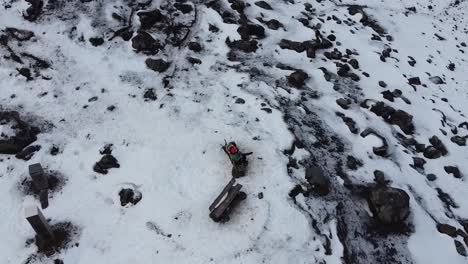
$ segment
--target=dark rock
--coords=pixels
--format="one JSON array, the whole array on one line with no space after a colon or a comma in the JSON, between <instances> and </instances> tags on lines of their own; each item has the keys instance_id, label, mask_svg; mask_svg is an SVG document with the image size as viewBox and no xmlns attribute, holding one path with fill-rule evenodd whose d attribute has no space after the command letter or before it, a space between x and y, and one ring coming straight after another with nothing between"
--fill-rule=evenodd
<instances>
[{"instance_id":1,"label":"dark rock","mask_svg":"<svg viewBox=\"0 0 468 264\"><path fill-rule=\"evenodd\" d=\"M454 63L450 63L447 67L450 71L454 71L455 69L455 64Z\"/></svg>"},{"instance_id":2,"label":"dark rock","mask_svg":"<svg viewBox=\"0 0 468 264\"><path fill-rule=\"evenodd\" d=\"M18 112L14 111L0 111L0 125L6 125L12 122L12 126L15 130L15 135L5 138L2 137L0 140L0 154L18 154L21 150L37 140L37 135L40 131L38 128L31 126L22 120L21 120Z\"/></svg>"},{"instance_id":3,"label":"dark rock","mask_svg":"<svg viewBox=\"0 0 468 264\"><path fill-rule=\"evenodd\" d=\"M354 69L358 69L359 67L359 62L355 59L351 59L350 61L349 59L349 63Z\"/></svg>"},{"instance_id":4,"label":"dark rock","mask_svg":"<svg viewBox=\"0 0 468 264\"><path fill-rule=\"evenodd\" d=\"M156 54L159 50L161 46L160 45L158 41L154 39L151 35L145 32L139 32L132 40L132 47L138 52L142 52L146 54Z\"/></svg>"},{"instance_id":5,"label":"dark rock","mask_svg":"<svg viewBox=\"0 0 468 264\"><path fill-rule=\"evenodd\" d=\"M383 97L388 100L392 102L394 102L394 97L393 93L388 90L387 90L383 92L382 93Z\"/></svg>"},{"instance_id":6,"label":"dark rock","mask_svg":"<svg viewBox=\"0 0 468 264\"><path fill-rule=\"evenodd\" d=\"M336 40L336 36L333 34L331 34L327 36L327 39L331 41L335 41Z\"/></svg>"},{"instance_id":7,"label":"dark rock","mask_svg":"<svg viewBox=\"0 0 468 264\"><path fill-rule=\"evenodd\" d=\"M344 77L348 76L348 74L351 69L349 66L350 65L344 64L340 64L337 72L338 75Z\"/></svg>"},{"instance_id":8,"label":"dark rock","mask_svg":"<svg viewBox=\"0 0 468 264\"><path fill-rule=\"evenodd\" d=\"M460 146L466 146L466 137L454 136L452 138L451 136L451 141L455 143Z\"/></svg>"},{"instance_id":9,"label":"dark rock","mask_svg":"<svg viewBox=\"0 0 468 264\"><path fill-rule=\"evenodd\" d=\"M138 18L139 16L140 21L141 29L146 30L146 29L150 29L155 23L162 22L165 18L165 16L157 9L150 11L142 11L137 13Z\"/></svg>"},{"instance_id":10,"label":"dark rock","mask_svg":"<svg viewBox=\"0 0 468 264\"><path fill-rule=\"evenodd\" d=\"M456 240L454 240L455 246L458 254L460 254L462 256L466 257L468 256L467 251L465 247L460 241Z\"/></svg>"},{"instance_id":11,"label":"dark rock","mask_svg":"<svg viewBox=\"0 0 468 264\"><path fill-rule=\"evenodd\" d=\"M128 204L136 205L142 198L142 196L140 192L125 188L123 189L121 189L119 193L120 198L121 206L125 206Z\"/></svg>"},{"instance_id":12,"label":"dark rock","mask_svg":"<svg viewBox=\"0 0 468 264\"><path fill-rule=\"evenodd\" d=\"M60 153L60 150L58 146L54 145L50 148L49 154L50 152L50 155L55 156Z\"/></svg>"},{"instance_id":13,"label":"dark rock","mask_svg":"<svg viewBox=\"0 0 468 264\"><path fill-rule=\"evenodd\" d=\"M304 86L305 85L305 81L309 78L308 74L301 70L297 70L289 75L287 78L289 84L295 87L300 88Z\"/></svg>"},{"instance_id":14,"label":"dark rock","mask_svg":"<svg viewBox=\"0 0 468 264\"><path fill-rule=\"evenodd\" d=\"M305 192L302 187L301 185L297 185L288 193L290 194L288 194L290 198L294 198L301 193L304 193Z\"/></svg>"},{"instance_id":15,"label":"dark rock","mask_svg":"<svg viewBox=\"0 0 468 264\"><path fill-rule=\"evenodd\" d=\"M153 101L157 100L157 96L154 88L148 88L150 89L146 89L146 91L144 93L143 97L145 100L146 101Z\"/></svg>"},{"instance_id":16,"label":"dark rock","mask_svg":"<svg viewBox=\"0 0 468 264\"><path fill-rule=\"evenodd\" d=\"M219 28L214 25L210 24L209 25L209 31L215 33L219 32Z\"/></svg>"},{"instance_id":17,"label":"dark rock","mask_svg":"<svg viewBox=\"0 0 468 264\"><path fill-rule=\"evenodd\" d=\"M27 30L20 29L9 27L8 27L5 29L9 36L10 36L19 41L27 41L34 37L34 32Z\"/></svg>"},{"instance_id":18,"label":"dark rock","mask_svg":"<svg viewBox=\"0 0 468 264\"><path fill-rule=\"evenodd\" d=\"M419 77L411 77L413 78L409 78L408 81L410 85L421 85L421 81L420 81Z\"/></svg>"},{"instance_id":19,"label":"dark rock","mask_svg":"<svg viewBox=\"0 0 468 264\"><path fill-rule=\"evenodd\" d=\"M435 181L437 178L437 176L433 174L428 174L426 177L428 181Z\"/></svg>"},{"instance_id":20,"label":"dark rock","mask_svg":"<svg viewBox=\"0 0 468 264\"><path fill-rule=\"evenodd\" d=\"M187 14L193 11L193 9L192 5L180 3L175 3L174 6L177 10L181 11L183 14Z\"/></svg>"},{"instance_id":21,"label":"dark rock","mask_svg":"<svg viewBox=\"0 0 468 264\"><path fill-rule=\"evenodd\" d=\"M256 51L258 47L257 46L258 42L255 40L240 40L230 41L230 39L228 37L226 40L226 44L232 49L234 49L242 51L246 53L252 53Z\"/></svg>"},{"instance_id":22,"label":"dark rock","mask_svg":"<svg viewBox=\"0 0 468 264\"><path fill-rule=\"evenodd\" d=\"M261 110L267 112L265 113L271 114L272 113L272 109L267 107L263 107L262 109L261 107Z\"/></svg>"},{"instance_id":23,"label":"dark rock","mask_svg":"<svg viewBox=\"0 0 468 264\"><path fill-rule=\"evenodd\" d=\"M147 67L152 70L160 73L164 72L169 68L170 64L170 63L165 61L161 59L153 59L149 58L145 60L145 62Z\"/></svg>"},{"instance_id":24,"label":"dark rock","mask_svg":"<svg viewBox=\"0 0 468 264\"><path fill-rule=\"evenodd\" d=\"M375 170L374 173L374 181L379 185L384 186L388 184L390 182L385 179L385 175L382 171L378 170Z\"/></svg>"},{"instance_id":25,"label":"dark rock","mask_svg":"<svg viewBox=\"0 0 468 264\"><path fill-rule=\"evenodd\" d=\"M38 18L42 11L44 3L42 0L25 0L31 5L26 9L26 13L22 15L26 20L31 21L31 22L36 20Z\"/></svg>"},{"instance_id":26,"label":"dark rock","mask_svg":"<svg viewBox=\"0 0 468 264\"><path fill-rule=\"evenodd\" d=\"M94 171L101 174L107 174L109 169L114 168L120 168L120 165L115 157L109 154L105 154L101 159L101 160L96 163L93 168Z\"/></svg>"},{"instance_id":27,"label":"dark rock","mask_svg":"<svg viewBox=\"0 0 468 264\"><path fill-rule=\"evenodd\" d=\"M245 104L245 100L241 98L237 98L235 101L236 104Z\"/></svg>"},{"instance_id":28,"label":"dark rock","mask_svg":"<svg viewBox=\"0 0 468 264\"><path fill-rule=\"evenodd\" d=\"M379 81L379 86L383 88L386 88L387 86L387 84L383 81Z\"/></svg>"},{"instance_id":29,"label":"dark rock","mask_svg":"<svg viewBox=\"0 0 468 264\"><path fill-rule=\"evenodd\" d=\"M445 146L442 142L437 136L434 136L429 139L429 142L444 156L448 154L448 152Z\"/></svg>"},{"instance_id":30,"label":"dark rock","mask_svg":"<svg viewBox=\"0 0 468 264\"><path fill-rule=\"evenodd\" d=\"M193 65L198 64L202 64L202 61L200 59L192 57L187 57L187 61L189 62Z\"/></svg>"},{"instance_id":31,"label":"dark rock","mask_svg":"<svg viewBox=\"0 0 468 264\"><path fill-rule=\"evenodd\" d=\"M260 199L263 199L264 197L264 196L263 192L259 192L261 193L258 193L257 197Z\"/></svg>"},{"instance_id":32,"label":"dark rock","mask_svg":"<svg viewBox=\"0 0 468 264\"><path fill-rule=\"evenodd\" d=\"M108 155L112 154L113 146L113 144L106 144L104 147L99 150L100 154L103 155Z\"/></svg>"},{"instance_id":33,"label":"dark rock","mask_svg":"<svg viewBox=\"0 0 468 264\"><path fill-rule=\"evenodd\" d=\"M444 170L449 174L451 174L456 178L462 178L462 175L459 169L457 168L459 167L453 166L444 166Z\"/></svg>"},{"instance_id":34,"label":"dark rock","mask_svg":"<svg viewBox=\"0 0 468 264\"><path fill-rule=\"evenodd\" d=\"M94 46L96 47L102 45L104 43L104 39L100 37L93 37L89 39L90 43Z\"/></svg>"},{"instance_id":35,"label":"dark rock","mask_svg":"<svg viewBox=\"0 0 468 264\"><path fill-rule=\"evenodd\" d=\"M445 83L441 77L437 76L433 76L429 78L430 81L435 84L445 84Z\"/></svg>"},{"instance_id":36,"label":"dark rock","mask_svg":"<svg viewBox=\"0 0 468 264\"><path fill-rule=\"evenodd\" d=\"M373 214L376 219L381 223L385 225L395 225L402 224L406 220L409 215L410 211L409 206L409 195L403 190L391 187L378 186L371 189L368 199L369 207Z\"/></svg>"},{"instance_id":37,"label":"dark rock","mask_svg":"<svg viewBox=\"0 0 468 264\"><path fill-rule=\"evenodd\" d=\"M306 45L302 42L293 41L285 39L282 39L279 44L280 48L284 49L288 49L293 50L299 53L305 51L306 47Z\"/></svg>"},{"instance_id":38,"label":"dark rock","mask_svg":"<svg viewBox=\"0 0 468 264\"><path fill-rule=\"evenodd\" d=\"M29 81L33 80L32 75L30 69L26 68L22 67L24 68L17 69L18 73L26 78L27 81Z\"/></svg>"},{"instance_id":39,"label":"dark rock","mask_svg":"<svg viewBox=\"0 0 468 264\"><path fill-rule=\"evenodd\" d=\"M98 100L98 97L96 96L94 96L90 98L89 97L88 102L94 102Z\"/></svg>"},{"instance_id":40,"label":"dark rock","mask_svg":"<svg viewBox=\"0 0 468 264\"><path fill-rule=\"evenodd\" d=\"M349 104L350 106L351 102L349 99L342 98L340 98L336 100L336 103L342 108L346 110L347 109L349 109Z\"/></svg>"},{"instance_id":41,"label":"dark rock","mask_svg":"<svg viewBox=\"0 0 468 264\"><path fill-rule=\"evenodd\" d=\"M307 180L311 187L313 192L318 195L321 196L327 195L330 191L330 182L327 176L325 176L325 175L320 167L307 167L306 170L305 175L305 179Z\"/></svg>"},{"instance_id":42,"label":"dark rock","mask_svg":"<svg viewBox=\"0 0 468 264\"><path fill-rule=\"evenodd\" d=\"M370 110L377 115L381 117L388 123L399 126L402 131L406 134L414 134L414 126L412 122L413 116L401 110L396 110L382 102L378 102L372 106Z\"/></svg>"},{"instance_id":43,"label":"dark rock","mask_svg":"<svg viewBox=\"0 0 468 264\"><path fill-rule=\"evenodd\" d=\"M363 166L363 163L359 160L352 156L347 156L347 159L346 164L349 169L353 170L357 170L358 168Z\"/></svg>"},{"instance_id":44,"label":"dark rock","mask_svg":"<svg viewBox=\"0 0 468 264\"><path fill-rule=\"evenodd\" d=\"M306 56L309 58L315 58L316 56L316 49L312 47L308 47L306 51Z\"/></svg>"},{"instance_id":45,"label":"dark rock","mask_svg":"<svg viewBox=\"0 0 468 264\"><path fill-rule=\"evenodd\" d=\"M199 52L202 51L202 47L200 43L196 42L189 42L188 44L188 48L193 51L195 52Z\"/></svg>"},{"instance_id":46,"label":"dark rock","mask_svg":"<svg viewBox=\"0 0 468 264\"><path fill-rule=\"evenodd\" d=\"M417 168L424 170L424 166L426 163L426 161L422 158L417 157L413 157L413 165L416 169Z\"/></svg>"},{"instance_id":47,"label":"dark rock","mask_svg":"<svg viewBox=\"0 0 468 264\"><path fill-rule=\"evenodd\" d=\"M275 19L272 19L268 21L267 20L266 24L269 29L276 30L280 28L280 27L284 27L282 23Z\"/></svg>"},{"instance_id":48,"label":"dark rock","mask_svg":"<svg viewBox=\"0 0 468 264\"><path fill-rule=\"evenodd\" d=\"M452 237L456 237L457 235L457 229L454 227L448 224L437 224L437 230L441 233L448 235Z\"/></svg>"},{"instance_id":49,"label":"dark rock","mask_svg":"<svg viewBox=\"0 0 468 264\"><path fill-rule=\"evenodd\" d=\"M260 39L264 38L265 36L264 28L262 26L255 24L242 24L237 30L243 40L248 40L252 38L253 37Z\"/></svg>"},{"instance_id":50,"label":"dark rock","mask_svg":"<svg viewBox=\"0 0 468 264\"><path fill-rule=\"evenodd\" d=\"M256 4L255 5L261 8L268 10L273 10L272 8L267 2L263 1L258 1L254 3Z\"/></svg>"},{"instance_id":51,"label":"dark rock","mask_svg":"<svg viewBox=\"0 0 468 264\"><path fill-rule=\"evenodd\" d=\"M432 146L428 146L424 151L423 156L429 159L436 159L442 156L442 154L439 150Z\"/></svg>"},{"instance_id":52,"label":"dark rock","mask_svg":"<svg viewBox=\"0 0 468 264\"><path fill-rule=\"evenodd\" d=\"M20 152L15 155L15 156L17 159L21 159L27 161L31 159L34 156L35 152L39 151L41 148L41 146L39 145L32 145L25 148Z\"/></svg>"}]
</instances>

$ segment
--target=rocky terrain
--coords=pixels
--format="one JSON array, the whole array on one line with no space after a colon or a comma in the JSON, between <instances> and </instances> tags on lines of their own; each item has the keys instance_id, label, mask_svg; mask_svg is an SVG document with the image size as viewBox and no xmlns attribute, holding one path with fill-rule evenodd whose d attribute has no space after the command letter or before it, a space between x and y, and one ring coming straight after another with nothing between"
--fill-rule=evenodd
<instances>
[{"instance_id":1,"label":"rocky terrain","mask_svg":"<svg viewBox=\"0 0 468 264\"><path fill-rule=\"evenodd\" d=\"M117 0L2 0L0 7L0 209L0 263L320 263L411 263L468 263L468 155L466 144L468 130L467 19L468 1L460 0L340 0L285 0L267 1L245 0ZM247 196L231 213L229 221L217 224L210 219L208 207L231 178L231 164L221 148L225 140L235 141L242 151L251 152L247 176L237 179ZM24 217L24 207L31 204L40 206L56 236L54 244L43 246ZM48 186L48 204L43 204L43 195L30 179L27 166L36 163L44 165Z\"/></svg>"}]
</instances>

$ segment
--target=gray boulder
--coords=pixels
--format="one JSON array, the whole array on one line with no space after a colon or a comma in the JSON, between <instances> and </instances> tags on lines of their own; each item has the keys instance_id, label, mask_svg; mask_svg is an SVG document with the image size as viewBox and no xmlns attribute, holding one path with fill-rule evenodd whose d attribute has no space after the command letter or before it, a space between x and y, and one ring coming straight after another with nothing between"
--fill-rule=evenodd
<instances>
[{"instance_id":1,"label":"gray boulder","mask_svg":"<svg viewBox=\"0 0 468 264\"><path fill-rule=\"evenodd\" d=\"M409 195L403 190L391 187L378 186L370 190L368 201L370 209L374 215L377 220L383 224L388 225L402 224L406 220L409 215L410 211L409 206Z\"/></svg>"}]
</instances>

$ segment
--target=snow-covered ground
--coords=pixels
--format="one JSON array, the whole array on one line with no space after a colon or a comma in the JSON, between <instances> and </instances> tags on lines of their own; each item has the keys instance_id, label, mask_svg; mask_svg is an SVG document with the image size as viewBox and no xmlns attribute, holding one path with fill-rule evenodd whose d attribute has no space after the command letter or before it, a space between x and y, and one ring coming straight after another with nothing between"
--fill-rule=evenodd
<instances>
[{"instance_id":1,"label":"snow-covered ground","mask_svg":"<svg viewBox=\"0 0 468 264\"><path fill-rule=\"evenodd\" d=\"M0 110L17 110L23 119L42 130L34 144L42 147L27 161L8 155L0 155L0 263L109 263L448 263L455 264L468 262L461 249L468 249L468 168L466 146L457 145L451 138L467 136L468 82L466 1L425 0L339 1L268 1L272 10L260 7L253 1L203 1L190 3L196 10L170 18L190 24L181 45L166 44L157 54L149 55L133 51L132 42L113 36L116 30L128 26L136 35L140 25L138 11L159 9L166 10L174 1L82 1L48 0L36 20L29 21L23 17L30 4L21 0L2 0L0 8L0 35L8 36L8 43L0 41ZM21 184L28 177L28 164L40 163L49 170L59 172L65 184L58 192L50 194L49 207L42 212L52 223L71 222L77 231L66 246L50 257L38 252L35 244L25 242L35 236L24 216L25 205L40 204L35 197L22 191ZM409 232L377 234L371 230L372 216L366 200L350 191L349 186L373 183L375 170L383 171L391 186L406 191L410 197ZM247 176L239 179L247 196L233 212L229 222L221 224L210 220L208 207L231 178L231 164L221 148L224 140L235 141L243 152L252 152ZM258 49L254 52L231 51L225 39L239 40L238 24L223 22L222 10L264 27L266 37L258 39ZM331 191L327 196L299 195L293 200L288 194L298 183L306 189L305 166L321 166L330 180ZM367 98L369 106L379 101L413 116L414 133L406 133L397 124L392 125L361 105ZM315 58L278 46L282 39L302 42L316 39L314 28L325 38L333 33L333 48L317 50ZM400 134L429 146L431 137L437 136L449 152L433 160L403 143ZM101 159L100 150L107 144L113 144L112 154L121 165L104 175L93 171L94 164ZM119 192L124 187L141 192L142 200L135 205L121 206ZM292 87L286 78L294 69L300 69L309 75L303 88ZM359 136L367 128L373 128L388 144L387 156L381 158L372 151L383 143L377 136ZM360 66L349 68L360 80L338 75L336 62L348 64L354 57ZM169 69L160 73L149 69L144 62L148 58L170 61ZM29 40L16 40L8 27L35 32ZM437 224L449 224L458 230L454 237L438 232ZM353 134L337 112L353 120L359 132ZM284 25L275 31L260 21L277 20ZM166 41L160 29L154 28L147 31L162 43ZM352 156L364 165L353 170L345 162ZM456 166L462 174L459 178L447 173L445 166ZM392 102L382 97L382 92L400 90ZM204 47L200 53L190 50L187 46L192 40ZM1 122L0 132L9 137L15 131ZM424 168L414 169L413 157L424 158ZM247 4L242 12L234 11L230 2ZM341 98L351 99L347 110L335 102ZM88 39L97 37L105 39L104 44L95 46ZM327 58L334 48L341 52L340 58ZM188 56L200 59L202 63L193 65L187 60ZM411 77L419 77L421 84L408 85ZM40 67L36 58L49 62L50 67ZM294 142L296 146L294 153L284 154ZM50 155L52 146L59 147L58 155ZM439 76L444 84L435 84L433 76ZM356 14L352 5L363 5ZM24 73L23 68L30 69L30 79ZM292 160L298 160L298 166L289 166ZM151 88L155 97L145 96ZM428 180L430 174L436 175L436 179Z\"/></svg>"}]
</instances>

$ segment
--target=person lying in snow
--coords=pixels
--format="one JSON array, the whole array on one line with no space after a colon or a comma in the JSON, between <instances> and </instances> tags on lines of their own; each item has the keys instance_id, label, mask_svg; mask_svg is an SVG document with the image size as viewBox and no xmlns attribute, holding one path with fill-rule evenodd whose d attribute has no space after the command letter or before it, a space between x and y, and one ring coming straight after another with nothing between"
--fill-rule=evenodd
<instances>
[{"instance_id":1,"label":"person lying in snow","mask_svg":"<svg viewBox=\"0 0 468 264\"><path fill-rule=\"evenodd\" d=\"M246 157L252 154L252 152L246 153L242 153L238 148L235 142L228 142L230 143L225 142L223 149L228 156L233 166L232 171L232 176L235 178L241 177L245 176L247 167L248 166L248 162Z\"/></svg>"}]
</instances>

